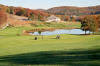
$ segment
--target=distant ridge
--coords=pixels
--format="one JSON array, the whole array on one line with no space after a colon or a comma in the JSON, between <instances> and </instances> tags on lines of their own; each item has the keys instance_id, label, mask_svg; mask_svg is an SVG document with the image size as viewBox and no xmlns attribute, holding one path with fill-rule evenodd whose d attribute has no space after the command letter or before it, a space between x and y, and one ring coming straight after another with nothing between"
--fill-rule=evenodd
<instances>
[{"instance_id":1,"label":"distant ridge","mask_svg":"<svg viewBox=\"0 0 100 66\"><path fill-rule=\"evenodd\" d=\"M0 4L0 8L5 8L3 9L10 8L11 7L15 9L15 12L21 9L21 8L26 10L28 12L28 16L31 12L33 12L35 16L36 15L38 14L44 16L49 14L50 16L50 14L59 15L69 15L67 16L74 15L78 16L85 15L89 15L96 14L100 14L100 5L94 6L83 7L71 6L63 6L55 7L48 9L32 9L20 7L8 6L7 6Z\"/></svg>"},{"instance_id":2,"label":"distant ridge","mask_svg":"<svg viewBox=\"0 0 100 66\"><path fill-rule=\"evenodd\" d=\"M47 10L45 11L51 14L60 15L87 15L96 14L100 14L100 5L95 6L83 7L70 6L66 6L54 7Z\"/></svg>"}]
</instances>

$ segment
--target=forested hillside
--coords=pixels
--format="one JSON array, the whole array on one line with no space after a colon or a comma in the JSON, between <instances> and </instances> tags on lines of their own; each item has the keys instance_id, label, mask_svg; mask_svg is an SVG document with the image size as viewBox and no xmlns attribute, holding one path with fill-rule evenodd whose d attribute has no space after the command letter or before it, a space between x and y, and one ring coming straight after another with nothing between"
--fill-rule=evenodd
<instances>
[{"instance_id":1,"label":"forested hillside","mask_svg":"<svg viewBox=\"0 0 100 66\"><path fill-rule=\"evenodd\" d=\"M67 6L62 6L60 7L56 7L48 9L47 12L51 14L62 15L77 15L78 16L83 15L87 15L96 14L100 14L100 6L96 6L86 7L81 7Z\"/></svg>"},{"instance_id":2,"label":"forested hillside","mask_svg":"<svg viewBox=\"0 0 100 66\"><path fill-rule=\"evenodd\" d=\"M37 20L45 20L45 19L48 15L48 13L38 10L26 8L20 7L9 6L1 5L0 3L0 10L2 10L10 14L21 16L24 16L30 18L28 19Z\"/></svg>"}]
</instances>

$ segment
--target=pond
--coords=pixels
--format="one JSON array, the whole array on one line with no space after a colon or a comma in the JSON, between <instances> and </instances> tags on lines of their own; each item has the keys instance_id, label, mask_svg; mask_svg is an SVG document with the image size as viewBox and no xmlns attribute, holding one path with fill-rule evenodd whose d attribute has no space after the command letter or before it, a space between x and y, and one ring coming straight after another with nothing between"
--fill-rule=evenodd
<instances>
[{"instance_id":1,"label":"pond","mask_svg":"<svg viewBox=\"0 0 100 66\"><path fill-rule=\"evenodd\" d=\"M66 34L77 34L77 35L81 34L85 34L85 31L83 31L80 29L57 29L53 31L47 31L41 32L41 35L53 35ZM33 32L35 33L31 33L29 34L35 35L39 35L39 33L37 32ZM89 33L89 31L86 32Z\"/></svg>"}]
</instances>

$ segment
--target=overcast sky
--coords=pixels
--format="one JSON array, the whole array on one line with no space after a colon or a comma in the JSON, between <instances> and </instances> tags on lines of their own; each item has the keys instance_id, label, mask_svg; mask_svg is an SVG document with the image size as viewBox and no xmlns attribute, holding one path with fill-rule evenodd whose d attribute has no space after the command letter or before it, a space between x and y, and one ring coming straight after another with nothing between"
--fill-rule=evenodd
<instances>
[{"instance_id":1,"label":"overcast sky","mask_svg":"<svg viewBox=\"0 0 100 66\"><path fill-rule=\"evenodd\" d=\"M0 4L2 4L10 6L15 6L28 8L35 9L46 9L59 6L75 6L82 7L91 6L100 5L100 0L0 0Z\"/></svg>"}]
</instances>

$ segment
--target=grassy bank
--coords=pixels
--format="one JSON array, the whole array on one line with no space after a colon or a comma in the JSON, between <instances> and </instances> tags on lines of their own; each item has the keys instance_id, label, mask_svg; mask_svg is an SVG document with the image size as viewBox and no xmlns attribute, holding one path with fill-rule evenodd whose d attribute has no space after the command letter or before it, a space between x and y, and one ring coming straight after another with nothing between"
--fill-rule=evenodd
<instances>
[{"instance_id":1,"label":"grassy bank","mask_svg":"<svg viewBox=\"0 0 100 66\"><path fill-rule=\"evenodd\" d=\"M8 36L9 35L13 35L22 34L23 30L27 30L38 29L43 29L41 28L45 29L49 29L52 28L56 29L63 28L69 29L76 28L80 28L81 24L78 22L72 22L58 23L53 23L39 22L35 22L37 23L32 23L31 26L25 27L10 27L12 26L5 28L7 29L1 30L0 31L0 35L4 35Z\"/></svg>"},{"instance_id":2,"label":"grassy bank","mask_svg":"<svg viewBox=\"0 0 100 66\"><path fill-rule=\"evenodd\" d=\"M61 23L53 22L49 22L51 23L45 22L38 22L34 23L31 23L31 26L36 27L45 27L58 28L80 28L80 24L81 26L80 22L59 22Z\"/></svg>"}]
</instances>

